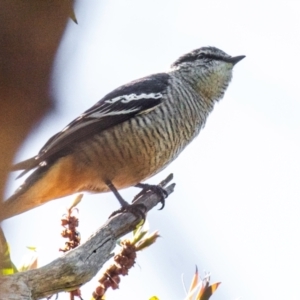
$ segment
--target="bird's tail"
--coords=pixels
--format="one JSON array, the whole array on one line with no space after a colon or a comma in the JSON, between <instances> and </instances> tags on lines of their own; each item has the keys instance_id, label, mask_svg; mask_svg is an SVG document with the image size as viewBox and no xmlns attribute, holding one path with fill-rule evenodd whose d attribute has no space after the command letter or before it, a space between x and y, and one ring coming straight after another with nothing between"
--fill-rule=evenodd
<instances>
[{"instance_id":1,"label":"bird's tail","mask_svg":"<svg viewBox=\"0 0 300 300\"><path fill-rule=\"evenodd\" d=\"M20 201L16 200L22 198L25 192L33 182L37 180L38 176L36 176L36 175L41 172L35 172L36 174L33 173L24 183L10 198L3 202L2 200L0 203L0 221L11 217L17 214L18 214L19 209L18 208L18 204ZM37 166L37 163L35 157L31 158L23 161L16 164L11 167L11 171L15 171L22 170L24 171L16 178L19 178L29 171Z\"/></svg>"},{"instance_id":2,"label":"bird's tail","mask_svg":"<svg viewBox=\"0 0 300 300\"><path fill-rule=\"evenodd\" d=\"M26 173L32 169L37 167L39 163L36 158L37 157L33 157L26 160L20 162L16 164L15 164L11 167L11 171L15 171L22 170L24 171L22 172L18 175L17 179L21 177L26 174Z\"/></svg>"},{"instance_id":3,"label":"bird's tail","mask_svg":"<svg viewBox=\"0 0 300 300\"><path fill-rule=\"evenodd\" d=\"M25 181L9 199L1 203L0 208L0 221L4 220L39 206L49 201L69 195L74 193L73 182L76 187L76 181L73 176L75 173L71 167L75 163L66 157L64 157L52 165L39 166ZM74 177L78 179L78 176Z\"/></svg>"},{"instance_id":4,"label":"bird's tail","mask_svg":"<svg viewBox=\"0 0 300 300\"><path fill-rule=\"evenodd\" d=\"M2 221L25 211L23 206L21 209L20 203L22 196L17 193L13 195L10 198L3 202L1 202L0 209L0 221Z\"/></svg>"},{"instance_id":5,"label":"bird's tail","mask_svg":"<svg viewBox=\"0 0 300 300\"><path fill-rule=\"evenodd\" d=\"M37 162L36 157L33 157L26 160L20 162L13 165L11 169L12 171L23 170L31 169L37 166Z\"/></svg>"},{"instance_id":6,"label":"bird's tail","mask_svg":"<svg viewBox=\"0 0 300 300\"><path fill-rule=\"evenodd\" d=\"M6 219L24 212L39 205L38 202L39 195L36 193L34 191L38 182L42 180L44 176L47 172L47 168L39 168L33 172L25 181L15 192L14 194L5 201L1 202L0 209L0 221Z\"/></svg>"}]
</instances>

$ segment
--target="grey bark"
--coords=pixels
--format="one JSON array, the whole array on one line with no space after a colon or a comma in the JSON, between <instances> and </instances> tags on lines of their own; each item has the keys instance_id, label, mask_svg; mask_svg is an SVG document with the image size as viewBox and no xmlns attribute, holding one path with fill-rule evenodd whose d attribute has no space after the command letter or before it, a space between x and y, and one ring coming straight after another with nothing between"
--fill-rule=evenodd
<instances>
[{"instance_id":1,"label":"grey bark","mask_svg":"<svg viewBox=\"0 0 300 300\"><path fill-rule=\"evenodd\" d=\"M7 276L0 277L0 292L1 290L0 300L27 300L40 299L59 292L69 290L74 290L90 280L95 276L106 261L112 256L112 252L116 245L117 240L124 235L132 231L141 220L141 216L135 215L129 212L125 212L116 215L110 219L82 245L47 265L38 269L28 271ZM160 202L160 196L152 192L147 192L138 199L135 203L144 203L146 213ZM168 194L173 192L175 184L172 184L165 188ZM164 187L173 178L169 176L165 181L160 184Z\"/></svg>"}]
</instances>

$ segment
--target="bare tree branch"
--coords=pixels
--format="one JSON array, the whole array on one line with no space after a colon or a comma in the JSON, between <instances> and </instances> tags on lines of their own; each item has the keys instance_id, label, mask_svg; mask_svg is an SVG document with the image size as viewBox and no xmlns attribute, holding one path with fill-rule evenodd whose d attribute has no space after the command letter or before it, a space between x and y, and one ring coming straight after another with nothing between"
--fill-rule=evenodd
<instances>
[{"instance_id":1,"label":"bare tree branch","mask_svg":"<svg viewBox=\"0 0 300 300\"><path fill-rule=\"evenodd\" d=\"M124 235L132 231L141 220L141 217L136 216L131 213L126 212L117 215L108 220L105 224L82 245L47 265L38 269L15 274L10 276L0 277L0 287L2 299L13 300L23 300L40 299L45 297L62 291L75 289L93 278L103 265L112 255L111 253L115 246L118 239ZM145 205L146 213L160 202L160 196L155 193L149 191L140 197L135 203L141 203ZM165 189L169 195L173 192L175 184L171 184ZM172 180L172 176L170 176L159 185L165 186Z\"/></svg>"}]
</instances>

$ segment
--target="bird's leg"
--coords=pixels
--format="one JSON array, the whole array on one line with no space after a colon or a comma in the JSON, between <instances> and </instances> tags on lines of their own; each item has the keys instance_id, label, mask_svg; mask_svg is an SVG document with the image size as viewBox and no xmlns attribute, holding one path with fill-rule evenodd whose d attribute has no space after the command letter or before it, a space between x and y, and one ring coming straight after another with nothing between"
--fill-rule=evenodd
<instances>
[{"instance_id":1,"label":"bird's leg","mask_svg":"<svg viewBox=\"0 0 300 300\"><path fill-rule=\"evenodd\" d=\"M112 183L111 181L107 181L106 184L108 187L113 193L119 202L121 206L121 207L125 207L129 206L129 203L123 199L123 198L115 187Z\"/></svg>"},{"instance_id":2,"label":"bird's leg","mask_svg":"<svg viewBox=\"0 0 300 300\"><path fill-rule=\"evenodd\" d=\"M108 187L113 193L118 200L121 206L121 208L113 212L109 217L110 218L114 216L119 213L126 212L130 212L135 215L135 216L144 220L146 219L146 215L144 211L146 211L146 208L144 204L130 204L126 201L125 201L116 188L111 181L107 181L106 184Z\"/></svg>"},{"instance_id":3,"label":"bird's leg","mask_svg":"<svg viewBox=\"0 0 300 300\"><path fill-rule=\"evenodd\" d=\"M134 202L141 196L147 192L147 191L151 191L157 194L161 197L161 201L162 205L160 209L161 210L164 208L165 204L165 200L168 196L168 194L161 184L157 185L154 185L142 183L139 183L135 185L135 187L142 188L142 191L138 194L135 197L133 201Z\"/></svg>"}]
</instances>

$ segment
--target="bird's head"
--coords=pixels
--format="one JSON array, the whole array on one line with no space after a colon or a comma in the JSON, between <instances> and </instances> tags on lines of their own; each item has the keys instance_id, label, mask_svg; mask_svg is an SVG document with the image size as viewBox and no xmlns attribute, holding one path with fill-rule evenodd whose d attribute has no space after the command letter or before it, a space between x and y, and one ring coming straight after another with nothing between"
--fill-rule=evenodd
<instances>
[{"instance_id":1,"label":"bird's head","mask_svg":"<svg viewBox=\"0 0 300 300\"><path fill-rule=\"evenodd\" d=\"M222 98L225 91L232 77L232 70L235 64L244 58L246 56L238 56L232 57L216 47L202 47L186 54L178 58L171 66L172 70L177 73L193 86L202 97L209 101L216 101Z\"/></svg>"}]
</instances>

